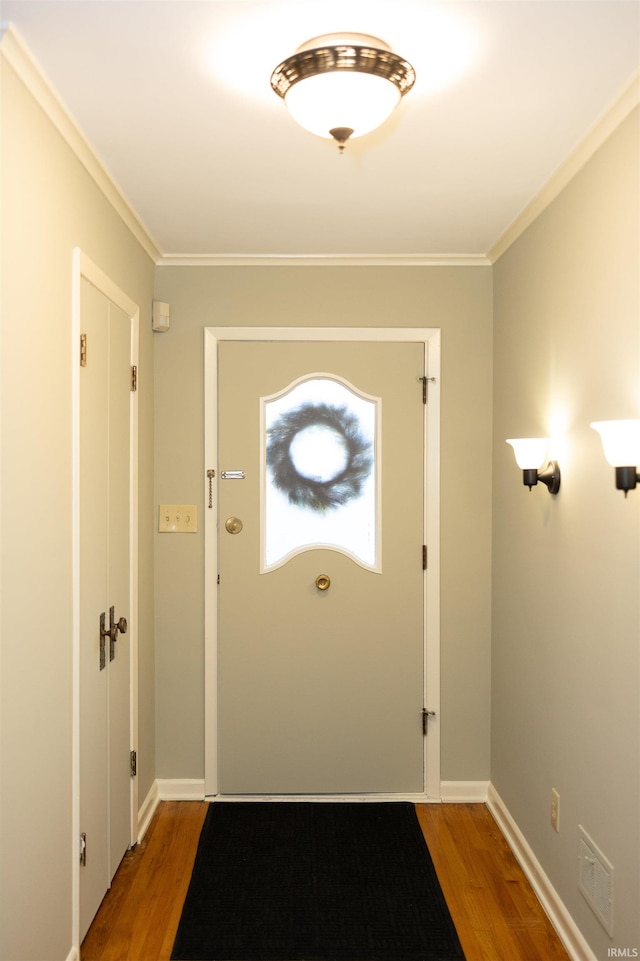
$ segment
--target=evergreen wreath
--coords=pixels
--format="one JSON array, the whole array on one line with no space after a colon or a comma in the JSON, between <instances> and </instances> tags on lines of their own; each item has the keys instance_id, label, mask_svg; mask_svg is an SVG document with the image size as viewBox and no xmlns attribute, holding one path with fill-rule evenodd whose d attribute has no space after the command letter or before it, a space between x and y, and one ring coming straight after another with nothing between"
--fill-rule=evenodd
<instances>
[{"instance_id":1,"label":"evergreen wreath","mask_svg":"<svg viewBox=\"0 0 640 961\"><path fill-rule=\"evenodd\" d=\"M334 509L361 495L364 483L371 471L373 460L372 444L362 436L357 418L344 407L333 407L326 404L307 403L294 410L284 413L267 432L267 465L271 469L274 486L285 494L291 504L311 510L321 512ZM347 457L345 468L328 481L321 481L302 476L295 468L290 452L291 443L299 432L311 426L325 426L340 434L343 440Z\"/></svg>"}]
</instances>

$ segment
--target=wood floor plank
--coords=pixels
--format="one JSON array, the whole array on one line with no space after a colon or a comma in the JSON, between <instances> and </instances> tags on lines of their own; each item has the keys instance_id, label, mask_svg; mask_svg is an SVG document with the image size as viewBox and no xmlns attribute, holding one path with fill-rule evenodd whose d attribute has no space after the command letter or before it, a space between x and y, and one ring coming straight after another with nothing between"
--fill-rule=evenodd
<instances>
[{"instance_id":1,"label":"wood floor plank","mask_svg":"<svg viewBox=\"0 0 640 961\"><path fill-rule=\"evenodd\" d=\"M568 961L568 956L535 895L485 804L423 804L415 807L467 961ZM161 802L142 843L125 857L81 948L81 961L169 961L201 831L208 806L206 802Z\"/></svg>"},{"instance_id":2,"label":"wood floor plank","mask_svg":"<svg viewBox=\"0 0 640 961\"><path fill-rule=\"evenodd\" d=\"M568 955L509 847L485 805L471 804L437 805L417 805L417 813L446 899L468 961L568 961Z\"/></svg>"}]
</instances>

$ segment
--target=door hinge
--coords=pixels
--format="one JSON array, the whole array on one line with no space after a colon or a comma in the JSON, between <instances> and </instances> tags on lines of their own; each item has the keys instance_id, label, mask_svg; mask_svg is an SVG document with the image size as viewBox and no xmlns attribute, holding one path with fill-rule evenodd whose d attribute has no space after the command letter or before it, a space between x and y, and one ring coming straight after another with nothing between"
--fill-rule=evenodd
<instances>
[{"instance_id":1,"label":"door hinge","mask_svg":"<svg viewBox=\"0 0 640 961\"><path fill-rule=\"evenodd\" d=\"M130 776L133 777L137 776L137 752L134 750L130 750Z\"/></svg>"},{"instance_id":2,"label":"door hinge","mask_svg":"<svg viewBox=\"0 0 640 961\"><path fill-rule=\"evenodd\" d=\"M80 335L80 367L86 367L87 363L87 336L85 332Z\"/></svg>"},{"instance_id":3,"label":"door hinge","mask_svg":"<svg viewBox=\"0 0 640 961\"><path fill-rule=\"evenodd\" d=\"M137 391L137 366L133 365L131 367L131 391Z\"/></svg>"},{"instance_id":4,"label":"door hinge","mask_svg":"<svg viewBox=\"0 0 640 961\"><path fill-rule=\"evenodd\" d=\"M428 550L427 545L422 545L422 569L427 571L428 563Z\"/></svg>"},{"instance_id":5,"label":"door hinge","mask_svg":"<svg viewBox=\"0 0 640 961\"><path fill-rule=\"evenodd\" d=\"M81 867L86 866L86 847L87 849L86 833L82 832L80 835L80 847L79 862Z\"/></svg>"},{"instance_id":6,"label":"door hinge","mask_svg":"<svg viewBox=\"0 0 640 961\"><path fill-rule=\"evenodd\" d=\"M428 393L428 383L434 383L436 378L434 377L427 377L426 375L418 377L418 379L422 384L422 395L423 404L427 405Z\"/></svg>"},{"instance_id":7,"label":"door hinge","mask_svg":"<svg viewBox=\"0 0 640 961\"><path fill-rule=\"evenodd\" d=\"M435 712L422 708L422 731L425 737L428 733L428 722L430 718L435 717Z\"/></svg>"}]
</instances>

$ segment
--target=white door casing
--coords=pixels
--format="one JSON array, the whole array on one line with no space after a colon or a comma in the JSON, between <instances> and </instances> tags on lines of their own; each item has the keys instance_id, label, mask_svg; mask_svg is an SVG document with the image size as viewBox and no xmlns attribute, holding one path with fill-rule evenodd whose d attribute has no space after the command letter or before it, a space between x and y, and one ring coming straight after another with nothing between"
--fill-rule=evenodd
<instances>
[{"instance_id":1,"label":"white door casing","mask_svg":"<svg viewBox=\"0 0 640 961\"><path fill-rule=\"evenodd\" d=\"M108 732L109 649L103 638L101 663L98 614L106 611L105 596L109 568L108 545L108 512L109 480L103 441L109 431L108 383L109 302L99 290L83 279L81 295L82 331L92 345L93 363L82 375L80 441L81 450L80 525L80 750L80 829L89 840L90 853L81 873L80 908L81 939L108 886L109 857L108 838L109 811Z\"/></svg>"},{"instance_id":2,"label":"white door casing","mask_svg":"<svg viewBox=\"0 0 640 961\"><path fill-rule=\"evenodd\" d=\"M86 926L86 906L100 892L96 885L108 885L126 848L137 840L137 779L129 777L128 751L137 747L137 541L137 485L138 429L137 392L130 390L130 365L138 366L139 307L77 248L73 260L72 384L73 400L73 885L72 940L77 950ZM111 661L107 637L105 670L87 672L86 633L100 634L93 622L104 610L109 628L109 607L113 604L117 619L127 616L127 633L118 632ZM85 819L90 810L87 863L97 862L96 875L81 892L80 855L81 810ZM94 362L90 375L81 382L80 336L84 322L92 325L87 357ZM90 697L96 697L96 711L86 711ZM86 904L81 919L81 899Z\"/></svg>"},{"instance_id":3,"label":"white door casing","mask_svg":"<svg viewBox=\"0 0 640 961\"><path fill-rule=\"evenodd\" d=\"M131 620L130 607L131 583L130 560L131 512L130 410L133 399L131 365L131 323L125 311L109 301L109 396L108 467L109 479L108 524L109 564L108 572L107 621L112 607L116 623L123 626L115 632L108 663L109 678L108 709L109 752L108 757L110 807L109 814L109 883L113 877L125 851L131 844L131 752L130 719L131 681L130 632L121 619Z\"/></svg>"},{"instance_id":4,"label":"white door casing","mask_svg":"<svg viewBox=\"0 0 640 961\"><path fill-rule=\"evenodd\" d=\"M421 345L425 355L429 399L424 420L425 477L423 514L424 520L424 541L429 547L430 562L424 577L424 654L426 669L424 704L432 713L428 737L424 742L425 764L423 788L402 796L420 798L440 796L439 762L439 665L438 546L439 524L439 331L418 329L341 329L333 328L308 330L295 328L207 328L205 332L205 473L215 470L216 477L205 476L205 678L206 690L205 707L206 729L205 793L209 796L219 794L224 787L219 780L218 647L220 640L217 636L219 612L217 587L218 559L217 529L224 523L224 517L217 517L218 443L218 345L225 341L280 341L352 343L413 343ZM323 797L330 796L321 788ZM220 464L220 470L230 466Z\"/></svg>"}]
</instances>

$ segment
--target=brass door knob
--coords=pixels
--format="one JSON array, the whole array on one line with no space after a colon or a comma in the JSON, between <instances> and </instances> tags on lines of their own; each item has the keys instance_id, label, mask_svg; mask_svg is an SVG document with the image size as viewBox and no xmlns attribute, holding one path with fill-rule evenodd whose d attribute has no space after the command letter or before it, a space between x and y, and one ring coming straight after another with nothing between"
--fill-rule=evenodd
<instances>
[{"instance_id":1,"label":"brass door knob","mask_svg":"<svg viewBox=\"0 0 640 961\"><path fill-rule=\"evenodd\" d=\"M243 523L241 519L233 516L228 518L225 523L225 529L231 534L237 534L241 532L243 528Z\"/></svg>"},{"instance_id":2,"label":"brass door knob","mask_svg":"<svg viewBox=\"0 0 640 961\"><path fill-rule=\"evenodd\" d=\"M323 591L327 590L330 586L330 577L325 574L321 574L316 577L315 584L318 590Z\"/></svg>"}]
</instances>

